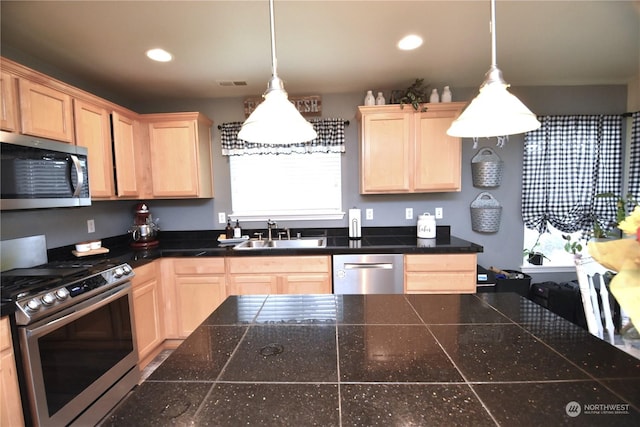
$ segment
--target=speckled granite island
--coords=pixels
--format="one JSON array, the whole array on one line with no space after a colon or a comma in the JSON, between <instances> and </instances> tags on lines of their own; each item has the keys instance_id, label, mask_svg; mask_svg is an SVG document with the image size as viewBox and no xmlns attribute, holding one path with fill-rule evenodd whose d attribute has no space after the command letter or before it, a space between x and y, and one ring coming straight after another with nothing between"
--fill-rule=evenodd
<instances>
[{"instance_id":1,"label":"speckled granite island","mask_svg":"<svg viewBox=\"0 0 640 427\"><path fill-rule=\"evenodd\" d=\"M174 425L217 426L240 425L332 426L519 425L569 425L640 426L640 361L515 293L466 295L298 295L229 297L181 346L103 420L102 426L155 426Z\"/></svg>"}]
</instances>

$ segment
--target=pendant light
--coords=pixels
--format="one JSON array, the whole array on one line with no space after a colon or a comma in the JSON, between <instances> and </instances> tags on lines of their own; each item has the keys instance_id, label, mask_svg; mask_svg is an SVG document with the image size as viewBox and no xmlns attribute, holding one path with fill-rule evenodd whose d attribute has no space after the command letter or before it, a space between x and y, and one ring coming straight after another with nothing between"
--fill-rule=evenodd
<instances>
[{"instance_id":1,"label":"pendant light","mask_svg":"<svg viewBox=\"0 0 640 427\"><path fill-rule=\"evenodd\" d=\"M539 128L540 124L535 115L516 97L506 89L510 86L504 80L501 73L496 64L496 35L495 12L495 0L491 0L492 63L478 94L454 122L447 131L448 135L456 137L476 138L481 137L500 137L527 132Z\"/></svg>"},{"instance_id":2,"label":"pendant light","mask_svg":"<svg viewBox=\"0 0 640 427\"><path fill-rule=\"evenodd\" d=\"M309 142L317 137L317 133L309 122L303 118L294 105L290 102L282 80L277 76L277 62L275 50L275 36L273 0L269 0L270 10L271 47L272 61L272 76L268 83L267 89L263 95L264 101L258 105L243 124L237 138L251 143L273 144L289 144Z\"/></svg>"}]
</instances>

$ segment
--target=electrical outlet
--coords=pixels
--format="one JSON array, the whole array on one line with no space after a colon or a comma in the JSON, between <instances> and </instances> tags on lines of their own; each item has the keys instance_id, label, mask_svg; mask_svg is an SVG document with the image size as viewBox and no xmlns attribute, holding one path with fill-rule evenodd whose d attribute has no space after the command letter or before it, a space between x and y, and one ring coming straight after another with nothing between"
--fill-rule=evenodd
<instances>
[{"instance_id":1,"label":"electrical outlet","mask_svg":"<svg viewBox=\"0 0 640 427\"><path fill-rule=\"evenodd\" d=\"M373 209L369 208L370 209L366 209L365 214L366 212L366 219L369 220L373 220Z\"/></svg>"},{"instance_id":2,"label":"electrical outlet","mask_svg":"<svg viewBox=\"0 0 640 427\"><path fill-rule=\"evenodd\" d=\"M95 224L94 219L91 219L87 220L87 227L88 233L94 233L95 231Z\"/></svg>"},{"instance_id":3,"label":"electrical outlet","mask_svg":"<svg viewBox=\"0 0 640 427\"><path fill-rule=\"evenodd\" d=\"M435 218L438 219L442 219L443 217L443 208L439 207L435 209Z\"/></svg>"},{"instance_id":4,"label":"electrical outlet","mask_svg":"<svg viewBox=\"0 0 640 427\"><path fill-rule=\"evenodd\" d=\"M406 208L405 211L405 219L409 220L413 219L413 209L411 208Z\"/></svg>"},{"instance_id":5,"label":"electrical outlet","mask_svg":"<svg viewBox=\"0 0 640 427\"><path fill-rule=\"evenodd\" d=\"M226 223L225 213L224 212L220 212L218 215L218 221L221 225L222 224Z\"/></svg>"}]
</instances>

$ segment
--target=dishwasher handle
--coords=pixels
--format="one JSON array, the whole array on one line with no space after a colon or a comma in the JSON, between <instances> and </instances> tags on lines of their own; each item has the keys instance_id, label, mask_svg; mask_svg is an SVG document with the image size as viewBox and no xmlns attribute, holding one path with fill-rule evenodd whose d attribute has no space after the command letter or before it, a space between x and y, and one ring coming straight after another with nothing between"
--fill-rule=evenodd
<instances>
[{"instance_id":1,"label":"dishwasher handle","mask_svg":"<svg viewBox=\"0 0 640 427\"><path fill-rule=\"evenodd\" d=\"M345 263L344 266L345 269L393 269L393 263Z\"/></svg>"}]
</instances>

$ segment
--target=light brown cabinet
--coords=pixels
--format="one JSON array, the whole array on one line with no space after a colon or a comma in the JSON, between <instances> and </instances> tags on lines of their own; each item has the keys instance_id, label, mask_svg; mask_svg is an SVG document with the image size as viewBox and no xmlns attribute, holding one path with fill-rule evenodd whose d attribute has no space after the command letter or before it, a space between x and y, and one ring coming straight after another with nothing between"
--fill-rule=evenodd
<instances>
[{"instance_id":1,"label":"light brown cabinet","mask_svg":"<svg viewBox=\"0 0 640 427\"><path fill-rule=\"evenodd\" d=\"M211 131L212 121L200 113L169 113L165 114L148 114L143 117L149 124L150 164L152 179L153 196L157 198L204 198L213 197L213 186L211 142Z\"/></svg>"},{"instance_id":2,"label":"light brown cabinet","mask_svg":"<svg viewBox=\"0 0 640 427\"><path fill-rule=\"evenodd\" d=\"M3 317L0 321L0 426L6 426L17 427L24 426L24 422L16 368L9 321L9 317Z\"/></svg>"},{"instance_id":3,"label":"light brown cabinet","mask_svg":"<svg viewBox=\"0 0 640 427\"><path fill-rule=\"evenodd\" d=\"M47 138L70 143L74 142L72 97L68 94L38 83L22 78L18 78L18 88L20 111L21 132L25 134Z\"/></svg>"},{"instance_id":4,"label":"light brown cabinet","mask_svg":"<svg viewBox=\"0 0 640 427\"><path fill-rule=\"evenodd\" d=\"M76 145L88 147L88 159L89 175L91 179L91 199L107 199L115 196L115 191L110 115L107 109L99 105L76 99L74 103L75 135Z\"/></svg>"},{"instance_id":5,"label":"light brown cabinet","mask_svg":"<svg viewBox=\"0 0 640 427\"><path fill-rule=\"evenodd\" d=\"M19 128L18 119L18 111L16 87L17 81L14 76L6 72L2 71L0 74L0 129L12 132L17 132Z\"/></svg>"},{"instance_id":6,"label":"light brown cabinet","mask_svg":"<svg viewBox=\"0 0 640 427\"><path fill-rule=\"evenodd\" d=\"M275 257L263 256L255 257L231 257L227 259L228 285L229 295L264 294L320 294L332 292L331 279L331 256L281 256Z\"/></svg>"},{"instance_id":7,"label":"light brown cabinet","mask_svg":"<svg viewBox=\"0 0 640 427\"><path fill-rule=\"evenodd\" d=\"M404 271L405 293L475 293L477 277L477 254L407 254L404 258Z\"/></svg>"},{"instance_id":8,"label":"light brown cabinet","mask_svg":"<svg viewBox=\"0 0 640 427\"><path fill-rule=\"evenodd\" d=\"M158 354L165 337L164 333L163 302L162 291L158 275L159 262L155 261L135 268L135 275L132 281L133 297L133 308L139 364L141 370Z\"/></svg>"},{"instance_id":9,"label":"light brown cabinet","mask_svg":"<svg viewBox=\"0 0 640 427\"><path fill-rule=\"evenodd\" d=\"M111 114L113 137L113 154L115 162L115 172L117 187L117 197L128 198L142 197L142 172L140 164L144 141L138 138L138 133L137 129L140 124L134 116L115 111Z\"/></svg>"},{"instance_id":10,"label":"light brown cabinet","mask_svg":"<svg viewBox=\"0 0 640 427\"><path fill-rule=\"evenodd\" d=\"M227 295L226 289L225 258L167 258L162 260L163 284L166 315L165 327L167 338L174 339L184 339L224 301Z\"/></svg>"},{"instance_id":11,"label":"light brown cabinet","mask_svg":"<svg viewBox=\"0 0 640 427\"><path fill-rule=\"evenodd\" d=\"M438 192L461 191L461 139L447 136L446 131L454 119L458 116L464 105L463 103L443 103L439 104L426 104L427 112L419 112L408 106L391 105L359 107L358 116L360 123L360 189L362 194Z\"/></svg>"}]
</instances>

